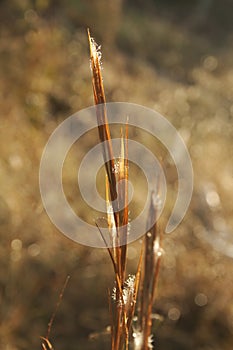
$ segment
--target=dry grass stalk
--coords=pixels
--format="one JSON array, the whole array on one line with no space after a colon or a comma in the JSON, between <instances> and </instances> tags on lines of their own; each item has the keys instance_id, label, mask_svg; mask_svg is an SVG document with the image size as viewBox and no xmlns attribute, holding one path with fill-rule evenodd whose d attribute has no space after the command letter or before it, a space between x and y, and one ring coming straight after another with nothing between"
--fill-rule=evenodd
<instances>
[{"instance_id":1,"label":"dry grass stalk","mask_svg":"<svg viewBox=\"0 0 233 350\"><path fill-rule=\"evenodd\" d=\"M106 192L107 222L111 243L110 248L97 221L96 224L108 251L113 267L115 275L115 286L112 294L109 290L109 311L111 319L111 350L128 350L130 338L134 338L134 350L145 350L153 348L151 332L152 324L152 309L154 301L162 252L160 246L161 237L156 223L158 207L158 196L152 193L146 233L143 248L140 255L136 274L126 276L127 248L127 240L129 224L128 191L128 123L124 132L121 128L121 153L118 159L114 158L110 131L108 122L105 95L101 71L100 50L88 31L88 36L90 48L90 57L92 73L92 79L94 99L96 107L96 112L100 142L102 143L103 156L105 164L106 176ZM54 349L49 339L52 326L66 287L70 277L68 276L60 293L56 307L49 322L46 337L41 337L42 341L42 350L52 350ZM132 324L135 316L137 298L139 305L137 309L137 325L133 328ZM144 262L142 252L144 249Z\"/></svg>"},{"instance_id":2,"label":"dry grass stalk","mask_svg":"<svg viewBox=\"0 0 233 350\"><path fill-rule=\"evenodd\" d=\"M94 99L96 106L96 113L100 140L103 146L103 156L105 164L106 176L106 195L107 217L108 226L110 237L112 241L112 248L108 246L100 227L96 224L104 241L113 265L115 276L115 285L112 297L109 291L109 307L111 319L111 346L112 350L128 349L130 336L135 335L135 349L145 350L153 347L151 344L152 309L154 298L155 289L157 282L161 256L160 241L160 236L157 229L157 225L151 223L156 222L157 208L154 200L155 196L154 192L151 197L151 204L147 228L147 232L144 242L144 253L143 275L140 279L142 263L142 253L139 260L136 276L126 276L127 245L128 225L129 227L128 206L128 126L126 126L125 133L121 130L121 153L119 159L114 158L110 131L107 117L106 102L101 71L100 50L88 31L88 36L90 48L90 57L92 73L92 79ZM141 283L138 313L139 312L137 329L133 335L132 325L139 288L139 283ZM139 335L139 342L137 338Z\"/></svg>"},{"instance_id":3,"label":"dry grass stalk","mask_svg":"<svg viewBox=\"0 0 233 350\"><path fill-rule=\"evenodd\" d=\"M103 154L107 173L110 185L111 197L112 202L117 198L116 184L116 180L114 170L114 160L112 146L111 137L108 123L107 118L107 114L105 102L106 102L103 83L101 71L101 67L100 62L101 55L100 50L93 39L91 37L88 29L88 35L90 50L90 55L92 74L92 83L93 87L94 101L96 106L96 111L98 124L99 136L101 142L108 141L103 148ZM108 163L107 159L111 159Z\"/></svg>"},{"instance_id":4,"label":"dry grass stalk","mask_svg":"<svg viewBox=\"0 0 233 350\"><path fill-rule=\"evenodd\" d=\"M96 111L100 140L103 144L103 156L105 164L106 174L106 194L107 216L108 225L110 236L112 240L112 248L107 247L113 266L115 274L115 287L113 297L114 301L110 300L110 311L112 319L112 328L111 332L112 338L111 342L113 350L128 348L129 340L129 331L133 316L136 300L139 281L138 272L137 278L130 276L126 279L127 236L128 232L128 145L127 141L128 135L128 129L126 126L125 137L121 129L121 154L119 159L115 159L113 154L111 138L106 111L105 98L101 69L100 52L96 44L88 32L88 36L89 40L94 100L97 107ZM141 270L139 265L138 271Z\"/></svg>"},{"instance_id":5,"label":"dry grass stalk","mask_svg":"<svg viewBox=\"0 0 233 350\"><path fill-rule=\"evenodd\" d=\"M48 339L44 337L41 337L42 341L42 350L54 350L53 346L52 345Z\"/></svg>"},{"instance_id":6,"label":"dry grass stalk","mask_svg":"<svg viewBox=\"0 0 233 350\"><path fill-rule=\"evenodd\" d=\"M50 337L51 330L55 319L55 317L62 301L64 293L70 278L69 274L66 278L66 279L59 295L58 300L53 313L48 324L47 333L46 337L40 337L42 340L42 350L54 350L54 349L49 339Z\"/></svg>"},{"instance_id":7,"label":"dry grass stalk","mask_svg":"<svg viewBox=\"0 0 233 350\"><path fill-rule=\"evenodd\" d=\"M152 322L152 309L154 302L157 283L162 253L161 246L161 234L158 227L157 222L158 203L157 202L158 196L153 192L151 196L151 201L148 218L147 231L144 240L145 253L144 256L143 270L141 278L141 286L139 296L138 319L138 331L140 335L142 345L141 349L147 350L147 349L151 348L150 346Z\"/></svg>"}]
</instances>

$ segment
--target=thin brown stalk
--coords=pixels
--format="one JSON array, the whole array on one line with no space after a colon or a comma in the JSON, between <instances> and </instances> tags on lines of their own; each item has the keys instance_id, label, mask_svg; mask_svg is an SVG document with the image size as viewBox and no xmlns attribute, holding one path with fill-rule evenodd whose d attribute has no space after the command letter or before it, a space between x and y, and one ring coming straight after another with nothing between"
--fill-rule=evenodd
<instances>
[{"instance_id":1,"label":"thin brown stalk","mask_svg":"<svg viewBox=\"0 0 233 350\"><path fill-rule=\"evenodd\" d=\"M98 124L99 136L101 143L107 141L103 146L103 153L107 175L110 183L111 199L113 202L117 197L116 184L116 180L114 170L114 160L112 146L111 137L108 123L106 107L106 101L101 70L100 53L96 44L93 39L90 35L90 31L88 29L88 36L90 51L90 57L92 73L92 82L93 88L94 100L96 107L97 120Z\"/></svg>"},{"instance_id":2,"label":"thin brown stalk","mask_svg":"<svg viewBox=\"0 0 233 350\"><path fill-rule=\"evenodd\" d=\"M111 259L115 274L118 274L117 268L113 254L112 250L108 245L104 236L97 222L96 221L96 225L104 242L106 246L106 248L108 251L110 258Z\"/></svg>"},{"instance_id":3,"label":"thin brown stalk","mask_svg":"<svg viewBox=\"0 0 233 350\"><path fill-rule=\"evenodd\" d=\"M140 282L141 272L142 262L143 254L143 250L141 250L141 252L138 265L136 274L134 292L133 299L133 303L128 316L127 325L128 329L131 329L131 327L133 319L135 313L136 303L138 295Z\"/></svg>"},{"instance_id":4,"label":"thin brown stalk","mask_svg":"<svg viewBox=\"0 0 233 350\"><path fill-rule=\"evenodd\" d=\"M50 335L53 323L58 310L62 301L64 293L70 278L69 274L68 276L67 276L61 291L59 295L57 303L54 311L48 324L48 327L46 339L48 340Z\"/></svg>"},{"instance_id":5,"label":"thin brown stalk","mask_svg":"<svg viewBox=\"0 0 233 350\"><path fill-rule=\"evenodd\" d=\"M123 137L123 132L121 131L122 135L121 136L121 149L120 168L119 181L121 181L120 185L121 187L118 192L119 193L120 191L120 195L123 206L123 208L121 212L122 220L121 218L122 225L120 247L121 245L121 272L123 279L125 279L126 267L127 244L128 216L128 125L126 125L125 140Z\"/></svg>"},{"instance_id":6,"label":"thin brown stalk","mask_svg":"<svg viewBox=\"0 0 233 350\"><path fill-rule=\"evenodd\" d=\"M42 343L42 349L45 350L54 350L54 349L52 345L48 339L44 337L39 337L41 338L43 342Z\"/></svg>"},{"instance_id":7,"label":"thin brown stalk","mask_svg":"<svg viewBox=\"0 0 233 350\"><path fill-rule=\"evenodd\" d=\"M42 349L45 350L53 350L53 347L49 339L52 327L53 324L58 310L62 301L64 293L70 278L69 274L66 278L66 279L59 295L58 300L53 313L48 324L47 333L46 337L40 337L42 340Z\"/></svg>"},{"instance_id":8,"label":"thin brown stalk","mask_svg":"<svg viewBox=\"0 0 233 350\"><path fill-rule=\"evenodd\" d=\"M148 340L151 334L152 320L152 311L154 300L156 287L158 279L161 258L160 237L160 233L156 222L157 216L157 206L154 200L155 193L152 193L151 197L151 201L148 218L147 228L147 232L144 239L145 251L143 272L141 282L140 299L139 310L139 329L143 336L143 341L142 350L148 350Z\"/></svg>"}]
</instances>

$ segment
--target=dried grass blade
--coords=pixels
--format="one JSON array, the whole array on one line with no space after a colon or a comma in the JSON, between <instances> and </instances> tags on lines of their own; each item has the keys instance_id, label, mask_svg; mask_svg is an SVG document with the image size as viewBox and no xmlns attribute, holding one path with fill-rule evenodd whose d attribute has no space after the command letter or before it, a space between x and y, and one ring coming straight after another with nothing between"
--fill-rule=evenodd
<instances>
[{"instance_id":1,"label":"dried grass blade","mask_svg":"<svg viewBox=\"0 0 233 350\"><path fill-rule=\"evenodd\" d=\"M42 347L43 350L54 350L53 346L52 345L48 339L44 337L41 336L40 338L43 340Z\"/></svg>"},{"instance_id":2,"label":"dried grass blade","mask_svg":"<svg viewBox=\"0 0 233 350\"><path fill-rule=\"evenodd\" d=\"M95 222L95 224L99 231L105 245L107 249L113 265L114 271L117 275L118 274L117 267L117 265L116 265L112 250L108 245L106 240L97 222Z\"/></svg>"},{"instance_id":3,"label":"dried grass blade","mask_svg":"<svg viewBox=\"0 0 233 350\"><path fill-rule=\"evenodd\" d=\"M142 266L143 250L142 248L141 250L140 256L139 260L136 275L134 287L133 304L130 310L130 312L128 316L127 325L128 329L132 328L131 327L131 326L135 312L137 298L139 289Z\"/></svg>"},{"instance_id":4,"label":"dried grass blade","mask_svg":"<svg viewBox=\"0 0 233 350\"><path fill-rule=\"evenodd\" d=\"M128 210L129 212L128 203L128 125L126 125L125 138L123 137L123 133L121 130L121 150L120 167L120 171L121 189L117 192L122 194L120 195L121 201L121 206L124 208L121 212L121 221L122 225L120 237L121 253L121 274L123 279L125 279L126 269L127 244L128 226Z\"/></svg>"},{"instance_id":5,"label":"dried grass blade","mask_svg":"<svg viewBox=\"0 0 233 350\"><path fill-rule=\"evenodd\" d=\"M89 29L88 32L88 36L90 51L90 55L92 74L92 80L94 99L96 106L96 110L98 126L100 140L103 144L103 142L107 141L103 149L103 153L106 170L109 180L110 186L111 200L113 201L117 198L116 183L116 179L114 171L114 158L112 146L110 131L107 116L106 106L106 102L103 83L100 60L100 51L97 46L94 40L90 35ZM107 160L110 159L110 161Z\"/></svg>"}]
</instances>

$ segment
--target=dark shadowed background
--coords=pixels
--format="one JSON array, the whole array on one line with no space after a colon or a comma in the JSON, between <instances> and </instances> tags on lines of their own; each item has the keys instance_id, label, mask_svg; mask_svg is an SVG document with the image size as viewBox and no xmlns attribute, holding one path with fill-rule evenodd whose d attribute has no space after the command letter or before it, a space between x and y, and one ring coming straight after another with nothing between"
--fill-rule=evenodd
<instances>
[{"instance_id":1,"label":"dark shadowed background","mask_svg":"<svg viewBox=\"0 0 233 350\"><path fill-rule=\"evenodd\" d=\"M233 200L233 147L233 45L233 0L197 0L193 1L171 0L124 0L11 0L0 0L0 107L1 111L0 134L0 306L0 350L19 350L40 349L40 336L46 336L48 322L55 308L59 294L67 275L71 276L53 325L50 338L55 350L110 349L106 328L109 324L107 288L113 287L113 271L106 251L81 246L64 237L52 224L44 211L39 193L38 176L40 157L50 134L62 120L93 102L86 27L89 27L97 42L102 45L103 59L103 74L107 100L131 102L144 105L157 110L171 121L184 138L192 159L195 179L193 199L187 215L177 230L163 239L164 254L155 309L162 319L154 329L156 350L230 350L233 346ZM75 207L79 200L73 191L76 185L75 148L72 157L67 163L64 184L70 203ZM165 156L168 184L168 214L176 194L176 173L174 165ZM129 273L134 273L138 259L140 241L129 246ZM93 212L81 205L79 214L92 221Z\"/></svg>"}]
</instances>

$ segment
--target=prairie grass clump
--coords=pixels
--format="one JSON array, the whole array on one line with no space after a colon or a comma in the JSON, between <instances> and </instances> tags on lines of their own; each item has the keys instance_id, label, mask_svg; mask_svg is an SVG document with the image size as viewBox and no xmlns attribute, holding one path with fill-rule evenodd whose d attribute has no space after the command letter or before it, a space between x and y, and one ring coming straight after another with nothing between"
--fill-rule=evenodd
<instances>
[{"instance_id":1,"label":"prairie grass clump","mask_svg":"<svg viewBox=\"0 0 233 350\"><path fill-rule=\"evenodd\" d=\"M101 70L101 54L100 50L88 31L94 100L97 107L96 112L99 134L99 138L103 146L103 157L105 165L106 177L106 194L107 222L110 238L112 242L111 247L108 246L97 220L96 224L105 243L113 266L115 277L115 284L112 295L109 291L109 309L111 320L111 350L128 349L131 342L135 349L149 349L153 348L153 337L151 333L153 314L153 306L162 252L161 247L161 235L157 224L156 223L158 207L158 196L155 192L151 193L151 201L145 237L138 264L137 270L135 275L127 275L127 238L129 227L128 188L129 167L128 160L128 125L125 126L125 131L121 130L121 153L119 158L114 158L112 147L112 141L107 116L105 95Z\"/></svg>"},{"instance_id":2,"label":"prairie grass clump","mask_svg":"<svg viewBox=\"0 0 233 350\"><path fill-rule=\"evenodd\" d=\"M112 140L107 114L106 101L101 69L101 51L88 30L88 36L90 51L90 59L94 100L96 111L99 139L102 145L102 152L105 169L105 190L106 218L96 220L96 226L102 238L108 252L114 272L114 286L108 290L108 297L110 320L111 350L126 350L130 349L141 350L153 349L154 337L152 331L153 321L158 316L153 314L153 307L162 253L161 244L161 233L157 223L157 217L160 205L159 195L156 191L152 191L146 228L135 274L128 274L127 265L128 236L130 229L128 194L129 167L128 156L128 123L121 130L120 157L115 157L113 153ZM58 308L62 299L69 277L68 277L61 292L54 312L50 320L46 337L41 337L43 350L54 350L50 340L50 332ZM111 245L106 239L101 228L103 221L107 226Z\"/></svg>"}]
</instances>

